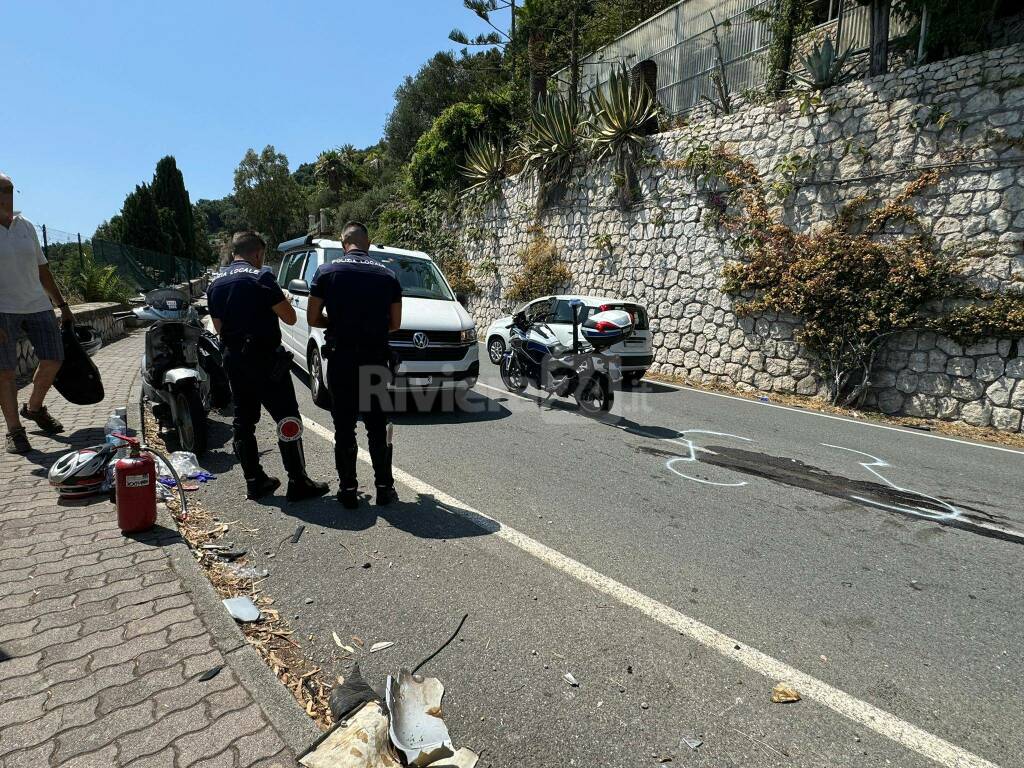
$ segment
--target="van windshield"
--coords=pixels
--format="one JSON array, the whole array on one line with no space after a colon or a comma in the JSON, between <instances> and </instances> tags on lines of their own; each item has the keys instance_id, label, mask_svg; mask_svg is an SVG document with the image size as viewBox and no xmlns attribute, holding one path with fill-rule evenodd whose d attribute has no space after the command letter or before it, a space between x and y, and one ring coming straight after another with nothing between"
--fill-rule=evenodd
<instances>
[{"instance_id":1,"label":"van windshield","mask_svg":"<svg viewBox=\"0 0 1024 768\"><path fill-rule=\"evenodd\" d=\"M393 271L401 284L403 296L407 297L451 301L456 299L433 261L424 259L385 253L371 250L369 255ZM343 251L336 249L329 249L324 252L327 263L344 255Z\"/></svg>"}]
</instances>

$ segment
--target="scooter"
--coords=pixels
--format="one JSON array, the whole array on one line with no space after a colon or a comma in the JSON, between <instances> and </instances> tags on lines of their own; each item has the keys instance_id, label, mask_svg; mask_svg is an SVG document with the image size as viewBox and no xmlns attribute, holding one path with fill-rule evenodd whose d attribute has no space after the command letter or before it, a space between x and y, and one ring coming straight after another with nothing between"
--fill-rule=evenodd
<instances>
[{"instance_id":1,"label":"scooter","mask_svg":"<svg viewBox=\"0 0 1024 768\"><path fill-rule=\"evenodd\" d=\"M594 314L581 326L579 319L583 303L577 300L572 302L573 316L572 348L567 347L557 341L554 331L545 323L530 323L522 311L515 315L510 329L510 345L500 364L501 378L507 389L514 393L521 393L530 385L545 392L548 396L573 397L582 411L592 415L610 411L613 401L612 384L621 377L617 356L608 354L605 350L629 337L633 331L633 321L627 312L612 310Z\"/></svg>"},{"instance_id":2,"label":"scooter","mask_svg":"<svg viewBox=\"0 0 1024 768\"><path fill-rule=\"evenodd\" d=\"M209 410L226 406L231 398L219 339L203 327L198 311L184 292L176 289L163 288L146 293L144 306L113 316L119 319L131 317L150 324L145 333L145 349L141 367L143 395L152 405L153 414L163 431L175 432L178 449L200 455L206 450Z\"/></svg>"}]
</instances>

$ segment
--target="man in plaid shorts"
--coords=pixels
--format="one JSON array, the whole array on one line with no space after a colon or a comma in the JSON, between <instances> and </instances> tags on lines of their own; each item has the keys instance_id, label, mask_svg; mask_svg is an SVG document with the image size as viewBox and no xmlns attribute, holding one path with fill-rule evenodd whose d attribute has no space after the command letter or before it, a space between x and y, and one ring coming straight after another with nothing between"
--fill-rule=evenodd
<instances>
[{"instance_id":1,"label":"man in plaid shorts","mask_svg":"<svg viewBox=\"0 0 1024 768\"><path fill-rule=\"evenodd\" d=\"M46 411L43 401L61 366L64 355L62 339L53 309L54 304L60 310L62 323L73 323L73 317L49 269L33 225L14 210L14 185L10 178L0 172L0 322L0 406L7 426L6 449L8 453L22 454L31 450L21 418L35 422L45 433L59 433L64 427ZM26 333L39 360L29 401L18 410L15 370L17 366L16 343L22 329Z\"/></svg>"}]
</instances>

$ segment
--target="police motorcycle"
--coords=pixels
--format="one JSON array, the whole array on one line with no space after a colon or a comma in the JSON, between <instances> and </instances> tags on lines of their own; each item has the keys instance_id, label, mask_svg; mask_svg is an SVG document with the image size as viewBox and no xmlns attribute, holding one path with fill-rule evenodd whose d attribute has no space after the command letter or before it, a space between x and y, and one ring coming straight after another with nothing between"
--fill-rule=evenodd
<instances>
[{"instance_id":1,"label":"police motorcycle","mask_svg":"<svg viewBox=\"0 0 1024 768\"><path fill-rule=\"evenodd\" d=\"M132 317L149 325L145 333L145 348L141 368L143 395L152 405L153 414L163 431L174 431L178 449L199 455L206 450L208 427L207 415L211 409L224 407L231 401L231 394L223 364L223 352L219 339L204 328L198 311L185 292L172 288L161 288L146 293L144 305L128 312L114 314L117 319Z\"/></svg>"},{"instance_id":2,"label":"police motorcycle","mask_svg":"<svg viewBox=\"0 0 1024 768\"><path fill-rule=\"evenodd\" d=\"M582 411L591 415L609 411L613 403L612 383L622 377L617 364L617 356L606 353L608 348L628 338L633 333L633 321L627 312L620 310L597 312L589 317L581 324L579 319L584 306L578 299L572 302L573 318L572 348L559 343L553 330L545 322L530 323L522 310L515 315L510 330L510 345L499 366L503 383L510 392L521 393L530 385L547 393L549 397L573 397Z\"/></svg>"}]
</instances>

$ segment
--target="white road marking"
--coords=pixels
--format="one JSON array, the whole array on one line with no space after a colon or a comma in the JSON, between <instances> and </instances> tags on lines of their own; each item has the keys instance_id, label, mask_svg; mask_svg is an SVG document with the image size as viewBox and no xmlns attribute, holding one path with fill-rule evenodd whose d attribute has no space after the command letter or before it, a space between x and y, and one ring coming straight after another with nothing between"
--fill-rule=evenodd
<instances>
[{"instance_id":1,"label":"white road marking","mask_svg":"<svg viewBox=\"0 0 1024 768\"><path fill-rule=\"evenodd\" d=\"M999 768L991 762L778 660L635 590L557 551L455 498L400 469L393 468L395 480L417 493L431 496L451 512L481 527L556 570L568 575L688 638L772 680L785 681L796 687L804 698L814 700L841 715L947 768ZM303 415L307 428L333 444L334 432ZM359 460L370 464L369 453L360 447Z\"/></svg>"},{"instance_id":2,"label":"white road marking","mask_svg":"<svg viewBox=\"0 0 1024 768\"><path fill-rule=\"evenodd\" d=\"M930 438L972 447L987 449L1024 456L1023 450L960 439L918 430L897 427L870 421L864 421L808 409L796 408L780 404L748 399L743 397L685 386L649 378L648 383L666 386L673 389L718 397L737 401L752 405L779 409L792 413L818 417L840 421L858 426L882 429L912 436ZM475 387L482 387L496 392L532 402L536 402L530 398L478 381ZM631 394L643 394L635 392Z\"/></svg>"},{"instance_id":3,"label":"white road marking","mask_svg":"<svg viewBox=\"0 0 1024 768\"><path fill-rule=\"evenodd\" d=\"M506 389L500 388L481 382L478 380L475 386L478 387L483 387L507 396L515 397L522 400L530 402L535 402L535 400L520 394L509 391Z\"/></svg>"},{"instance_id":4,"label":"white road marking","mask_svg":"<svg viewBox=\"0 0 1024 768\"><path fill-rule=\"evenodd\" d=\"M860 462L860 466L897 491L913 494L943 507L948 511L944 513L920 507L890 506L878 501L877 505L905 513L918 515L927 519L945 521L960 517L961 511L942 500L924 493L907 488L900 487L878 472L875 468L887 468L891 466L884 460L867 453L853 449L831 444L821 443L825 447L847 451L868 458L871 462ZM852 498L863 501L862 497L852 496Z\"/></svg>"},{"instance_id":5,"label":"white road marking","mask_svg":"<svg viewBox=\"0 0 1024 768\"><path fill-rule=\"evenodd\" d=\"M703 484L722 487L741 487L747 485L747 481L729 482L720 482L703 479L684 474L674 467L674 463L692 463L697 462L696 451L700 450L714 455L713 451L697 446L687 437L681 438L664 438L665 442L688 449L688 455L674 458L667 461L665 465L668 470L685 479ZM753 442L750 438L724 433L707 430L684 430L683 434L689 435L694 434L708 434L721 437L731 438L748 442Z\"/></svg>"},{"instance_id":6,"label":"white road marking","mask_svg":"<svg viewBox=\"0 0 1024 768\"><path fill-rule=\"evenodd\" d=\"M969 441L918 430L902 428L869 421L863 421L807 409L796 408L780 404L748 399L743 397L685 386L654 379L648 379L648 383L666 386L681 391L686 391L743 402L752 405L781 409L793 413L841 421L855 425L893 431L913 436L929 438L975 447L1016 454L1024 456L1024 450ZM478 386L489 386L482 385L478 382Z\"/></svg>"}]
</instances>

